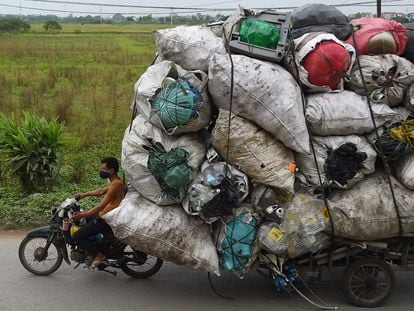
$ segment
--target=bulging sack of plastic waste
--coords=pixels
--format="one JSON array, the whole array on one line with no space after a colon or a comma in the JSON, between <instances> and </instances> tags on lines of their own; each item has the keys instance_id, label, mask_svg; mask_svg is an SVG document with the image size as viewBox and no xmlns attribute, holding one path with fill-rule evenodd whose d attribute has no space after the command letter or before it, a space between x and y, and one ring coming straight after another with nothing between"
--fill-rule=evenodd
<instances>
[{"instance_id":1,"label":"bulging sack of plastic waste","mask_svg":"<svg viewBox=\"0 0 414 311\"><path fill-rule=\"evenodd\" d=\"M194 179L190 186L188 187L187 194L182 203L184 210L190 215L197 215L209 223L213 222L223 216L228 216L232 214L234 208L238 208L239 204L243 202L249 194L249 181L246 175L232 166L224 162L209 163L206 160L201 167L201 171ZM215 198L222 192L222 182L226 179L233 183L236 189L235 193L237 202L234 204L230 204L223 206L222 201L212 200Z\"/></svg>"},{"instance_id":2,"label":"bulging sack of plastic waste","mask_svg":"<svg viewBox=\"0 0 414 311\"><path fill-rule=\"evenodd\" d=\"M139 115L134 119L131 130L128 126L125 132L122 144L122 165L127 179L131 184L131 186L146 198L159 205L167 205L181 202L185 193L185 186L188 185L196 174L205 157L205 148L199 141L198 135L194 133L176 136L169 136L162 130L154 126Z\"/></svg>"},{"instance_id":3,"label":"bulging sack of plastic waste","mask_svg":"<svg viewBox=\"0 0 414 311\"><path fill-rule=\"evenodd\" d=\"M397 178L403 185L409 189L414 191L414 151L412 151L412 152L404 156L393 163L393 167Z\"/></svg>"},{"instance_id":4,"label":"bulging sack of plastic waste","mask_svg":"<svg viewBox=\"0 0 414 311\"><path fill-rule=\"evenodd\" d=\"M400 121L387 123L378 130L378 135L374 132L369 134L367 137L371 142L373 142L377 149L381 151L384 157L389 161L399 161L400 157L408 154L414 151L414 119L409 119Z\"/></svg>"},{"instance_id":5,"label":"bulging sack of plastic waste","mask_svg":"<svg viewBox=\"0 0 414 311\"><path fill-rule=\"evenodd\" d=\"M319 3L317 4L308 4L295 9L292 13L291 19L292 27L291 32L295 40L296 39L307 33L321 32L325 32L333 34L340 40L347 40L352 33L352 27L349 23L347 16L342 13L341 11L334 7Z\"/></svg>"},{"instance_id":6,"label":"bulging sack of plastic waste","mask_svg":"<svg viewBox=\"0 0 414 311\"><path fill-rule=\"evenodd\" d=\"M356 30L353 36L349 37L346 42L354 46L360 55L393 54L400 55L404 53L406 47L407 41L406 29L402 24L393 20L388 20L384 18L360 18L358 19L354 19L350 22Z\"/></svg>"},{"instance_id":7,"label":"bulging sack of plastic waste","mask_svg":"<svg viewBox=\"0 0 414 311\"><path fill-rule=\"evenodd\" d=\"M250 177L258 182L281 189L288 193L293 193L294 177L295 170L291 167L294 163L294 157L292 152L266 132L251 122L242 118L231 114L231 129L228 128L230 112L221 109L219 115L212 133L212 142L215 149L221 153L224 157L228 157L227 161L239 168ZM230 141L228 147L228 134L230 130Z\"/></svg>"},{"instance_id":8,"label":"bulging sack of plastic waste","mask_svg":"<svg viewBox=\"0 0 414 311\"><path fill-rule=\"evenodd\" d=\"M347 136L329 136L325 137L317 136L313 137L315 151L318 167L316 167L314 155L302 154L297 153L295 156L298 169L304 175L309 184L319 187L329 186L340 188L349 188L363 179L365 175L373 173L375 169L376 156L377 154L366 138L353 135ZM319 167L320 176L317 172Z\"/></svg>"},{"instance_id":9,"label":"bulging sack of plastic waste","mask_svg":"<svg viewBox=\"0 0 414 311\"><path fill-rule=\"evenodd\" d=\"M384 173L382 172L378 172L368 176L349 190L337 190L329 199L328 203L332 214L334 225L335 235L351 239L360 240L375 240L399 236L399 227L397 213L393 203L393 199L390 190L390 186ZM412 236L414 232L414 193L406 188L393 177L391 175L391 179L401 219L402 231L402 236Z\"/></svg>"},{"instance_id":10,"label":"bulging sack of plastic waste","mask_svg":"<svg viewBox=\"0 0 414 311\"><path fill-rule=\"evenodd\" d=\"M195 132L203 128L209 123L211 116L211 107L210 98L207 89L207 82L208 78L207 74L201 71L187 71L170 61L162 61L160 63L150 66L135 84L135 108L151 123L169 134L177 134L189 132Z\"/></svg>"},{"instance_id":11,"label":"bulging sack of plastic waste","mask_svg":"<svg viewBox=\"0 0 414 311\"><path fill-rule=\"evenodd\" d=\"M304 35L299 38L294 40L294 48L293 53L289 53L286 59L288 68L292 75L298 78L298 79L308 92L327 92L337 90L343 90L344 84L343 77L351 71L355 58L355 51L352 46L339 40L332 34L320 32L321 33L309 33Z\"/></svg>"},{"instance_id":12,"label":"bulging sack of plastic waste","mask_svg":"<svg viewBox=\"0 0 414 311\"><path fill-rule=\"evenodd\" d=\"M345 91L338 93L324 93L314 94L307 96L306 118L313 134L321 136L338 135L365 134L374 130L367 98L350 91ZM395 111L386 105L374 104L372 108L375 118L376 125L381 126L386 122L392 120L396 113Z\"/></svg>"},{"instance_id":13,"label":"bulging sack of plastic waste","mask_svg":"<svg viewBox=\"0 0 414 311\"><path fill-rule=\"evenodd\" d=\"M220 266L224 271L229 271L234 272L242 278L256 259L252 257L258 256L255 252L256 237L258 220L256 215L249 204L243 204L242 206L234 211L234 215L225 218L216 231L218 249Z\"/></svg>"},{"instance_id":14,"label":"bulging sack of plastic waste","mask_svg":"<svg viewBox=\"0 0 414 311\"><path fill-rule=\"evenodd\" d=\"M403 103L406 91L409 86L414 83L414 64L404 58L390 54L372 56L362 55L360 59L362 74L364 79L371 99L373 103L377 103L386 104L390 106L397 106ZM359 69L358 64L355 64L347 79L347 87L351 90L361 95L366 95L366 93Z\"/></svg>"},{"instance_id":15,"label":"bulging sack of plastic waste","mask_svg":"<svg viewBox=\"0 0 414 311\"><path fill-rule=\"evenodd\" d=\"M330 226L330 216L323 200L315 198L307 194L298 193L293 199L284 213L281 224L270 222L265 223L259 227L258 238L259 242L266 250L279 256L294 258L309 252L314 253L326 247L329 243L329 236L324 233Z\"/></svg>"},{"instance_id":16,"label":"bulging sack of plastic waste","mask_svg":"<svg viewBox=\"0 0 414 311\"><path fill-rule=\"evenodd\" d=\"M405 98L403 103L406 108L413 112L414 112L414 84L411 84L408 88L406 92Z\"/></svg>"},{"instance_id":17,"label":"bulging sack of plastic waste","mask_svg":"<svg viewBox=\"0 0 414 311\"><path fill-rule=\"evenodd\" d=\"M194 269L202 269L220 275L218 258L215 246L211 235L209 226L196 218L188 217L179 206L168 206L160 207L142 197L138 192L128 192L126 196L119 207L106 214L104 217L106 222L110 225L116 237L129 245L133 248L168 261Z\"/></svg>"},{"instance_id":18,"label":"bulging sack of plastic waste","mask_svg":"<svg viewBox=\"0 0 414 311\"><path fill-rule=\"evenodd\" d=\"M236 115L251 121L265 130L288 147L299 152L310 152L309 137L303 112L300 89L293 77L281 66L240 55L232 55L234 67L233 80L233 93L232 112ZM231 70L231 65L229 56L217 56L210 61L208 88L214 103L218 108L230 111Z\"/></svg>"},{"instance_id":19,"label":"bulging sack of plastic waste","mask_svg":"<svg viewBox=\"0 0 414 311\"><path fill-rule=\"evenodd\" d=\"M217 37L208 27L202 26L179 26L175 28L163 29L155 31L154 34L155 41L158 54L163 60L170 60L187 70L202 70L206 72L208 71L209 61L215 54L226 54L225 44L224 39Z\"/></svg>"}]
</instances>

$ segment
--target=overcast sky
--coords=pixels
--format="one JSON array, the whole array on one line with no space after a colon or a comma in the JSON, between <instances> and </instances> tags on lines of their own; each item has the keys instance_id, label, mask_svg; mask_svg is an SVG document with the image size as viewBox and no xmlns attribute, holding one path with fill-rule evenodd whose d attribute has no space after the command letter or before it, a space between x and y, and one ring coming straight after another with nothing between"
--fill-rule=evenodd
<instances>
[{"instance_id":1,"label":"overcast sky","mask_svg":"<svg viewBox=\"0 0 414 311\"><path fill-rule=\"evenodd\" d=\"M60 16L67 16L71 11L75 15L99 15L100 12L112 14L116 12L123 13L127 15L135 15L131 13L148 14L152 13L155 14L166 12L170 10L160 9L131 8L96 6L64 3L64 0L55 0L63 3L52 3L24 0L0 0L0 14L14 14L19 15L21 12L23 15L34 14L52 14ZM300 6L304 4L313 2L308 0L241 0L237 1L221 0L172 0L161 0L157 1L141 0L66 0L66 2L75 2L105 4L134 5L140 5L144 6L148 5L159 6L189 7L222 8L234 8L240 5L247 8L260 7L266 8L275 7L283 7ZM371 6L359 6L353 5L349 7L337 7L346 14L361 12L376 12L375 0L326 0L318 2L326 4L351 4L357 2L371 2ZM393 0L382 0L383 6L382 12L414 12L414 0L403 0L399 1ZM191 14L193 10L175 10L174 13L183 12L187 14ZM62 12L49 12L44 9L70 11L66 13ZM28 9L28 7L42 9L38 10ZM219 12L205 12L213 15ZM2 5L17 6L15 7L7 7ZM391 4L396 6L386 6ZM82 11L86 13L76 13Z\"/></svg>"}]
</instances>

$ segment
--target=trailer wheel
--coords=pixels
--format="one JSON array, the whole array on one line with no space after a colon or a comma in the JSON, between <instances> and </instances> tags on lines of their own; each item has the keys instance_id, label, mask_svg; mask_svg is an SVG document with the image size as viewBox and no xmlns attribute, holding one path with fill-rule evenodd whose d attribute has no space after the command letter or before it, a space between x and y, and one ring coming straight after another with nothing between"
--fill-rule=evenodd
<instances>
[{"instance_id":1,"label":"trailer wheel","mask_svg":"<svg viewBox=\"0 0 414 311\"><path fill-rule=\"evenodd\" d=\"M383 260L375 259L363 259L352 263L346 270L343 277L342 287L345 295L354 306L371 308L381 306L388 298L391 294L394 287L395 280L393 271L389 264Z\"/></svg>"}]
</instances>

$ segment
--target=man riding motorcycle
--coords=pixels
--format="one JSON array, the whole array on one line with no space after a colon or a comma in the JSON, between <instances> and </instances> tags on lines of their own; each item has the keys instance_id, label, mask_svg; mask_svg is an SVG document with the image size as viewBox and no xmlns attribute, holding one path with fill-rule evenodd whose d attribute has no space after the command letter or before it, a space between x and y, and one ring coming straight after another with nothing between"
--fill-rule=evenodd
<instances>
[{"instance_id":1,"label":"man riding motorcycle","mask_svg":"<svg viewBox=\"0 0 414 311\"><path fill-rule=\"evenodd\" d=\"M82 213L76 214L71 218L72 222L76 222L83 218L87 218L87 225L78 230L73 237L75 243L94 256L94 259L90 267L95 267L106 259L104 254L97 249L95 242L89 238L101 233L105 237L113 235L111 227L101 217L115 208L118 207L124 197L124 185L122 179L118 176L119 164L118 160L113 157L105 157L100 161L101 165L99 174L102 179L109 179L109 185L103 188L88 192L78 194L78 198L82 199L89 196L100 196L104 195L103 199L94 207L91 209Z\"/></svg>"}]
</instances>

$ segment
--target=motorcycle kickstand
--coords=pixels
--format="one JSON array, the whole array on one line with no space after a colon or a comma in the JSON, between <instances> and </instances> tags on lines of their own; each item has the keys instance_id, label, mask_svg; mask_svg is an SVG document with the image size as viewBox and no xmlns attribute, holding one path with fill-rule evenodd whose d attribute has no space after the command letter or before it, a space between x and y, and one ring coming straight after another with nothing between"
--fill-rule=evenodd
<instances>
[{"instance_id":1,"label":"motorcycle kickstand","mask_svg":"<svg viewBox=\"0 0 414 311\"><path fill-rule=\"evenodd\" d=\"M98 266L98 270L101 271L108 273L114 276L115 278L117 275L117 271L111 271L104 268L99 268Z\"/></svg>"}]
</instances>

